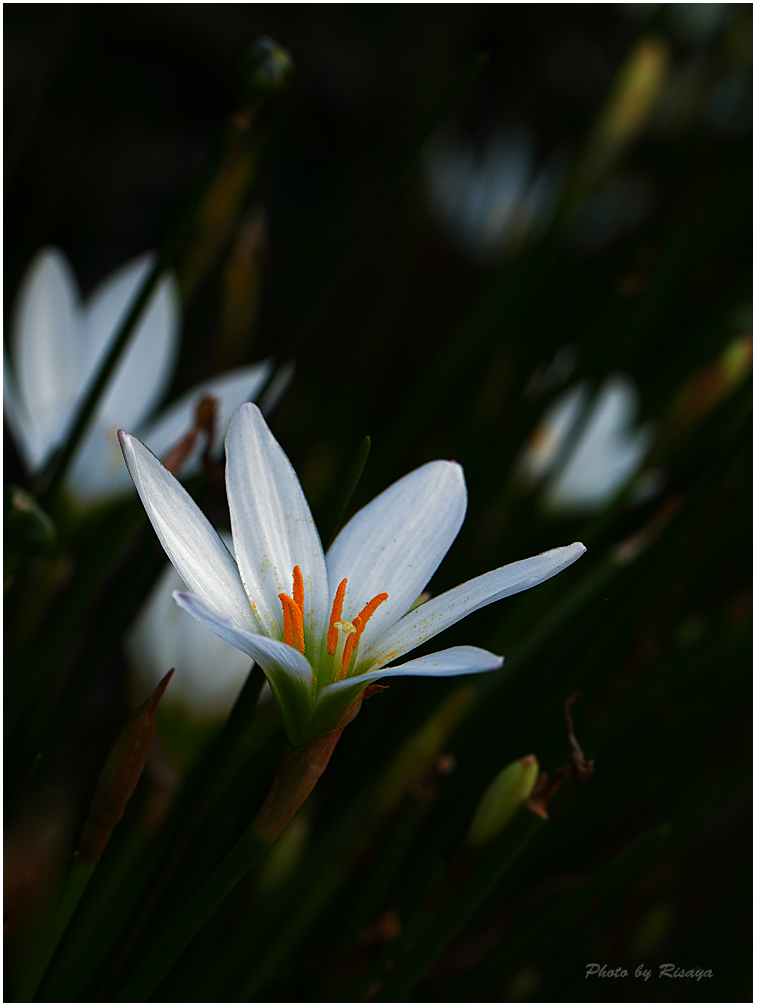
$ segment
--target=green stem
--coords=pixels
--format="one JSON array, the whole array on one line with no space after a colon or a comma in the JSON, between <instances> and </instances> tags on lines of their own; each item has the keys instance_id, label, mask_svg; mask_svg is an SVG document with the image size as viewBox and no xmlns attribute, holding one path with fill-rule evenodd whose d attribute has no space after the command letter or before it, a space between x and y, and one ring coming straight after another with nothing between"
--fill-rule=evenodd
<instances>
[{"instance_id":1,"label":"green stem","mask_svg":"<svg viewBox=\"0 0 757 1007\"><path fill-rule=\"evenodd\" d=\"M74 862L69 871L65 886L57 909L44 927L39 940L31 955L28 969L22 979L18 993L19 1002L31 1001L47 969L49 963L75 911L94 872L96 864L79 860Z\"/></svg>"},{"instance_id":2,"label":"green stem","mask_svg":"<svg viewBox=\"0 0 757 1007\"><path fill-rule=\"evenodd\" d=\"M667 825L658 825L645 833L598 871L580 892L552 900L541 910L534 913L514 930L505 948L493 956L464 981L454 997L456 1002L477 1001L528 957L537 948L547 943L556 934L574 924L580 912L596 897L609 891L636 873L668 837L670 830Z\"/></svg>"},{"instance_id":3,"label":"green stem","mask_svg":"<svg viewBox=\"0 0 757 1007\"><path fill-rule=\"evenodd\" d=\"M282 759L269 794L247 830L231 851L174 919L121 989L117 997L119 1001L144 1001L149 997L192 939L278 835L312 791L326 767L345 726L356 716L363 697L359 697L347 713L337 729L293 750Z\"/></svg>"},{"instance_id":4,"label":"green stem","mask_svg":"<svg viewBox=\"0 0 757 1007\"><path fill-rule=\"evenodd\" d=\"M407 995L462 928L543 824L542 820L523 808L505 831L501 839L480 863L446 908L432 923L409 954L381 989L380 998L382 1002L399 1002L408 1000Z\"/></svg>"}]
</instances>

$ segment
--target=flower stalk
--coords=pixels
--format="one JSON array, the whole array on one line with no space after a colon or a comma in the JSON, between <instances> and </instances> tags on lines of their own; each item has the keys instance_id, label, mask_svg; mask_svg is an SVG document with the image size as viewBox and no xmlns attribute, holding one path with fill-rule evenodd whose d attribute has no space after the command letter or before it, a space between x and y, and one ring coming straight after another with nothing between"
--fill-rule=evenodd
<instances>
[{"instance_id":1,"label":"flower stalk","mask_svg":"<svg viewBox=\"0 0 757 1007\"><path fill-rule=\"evenodd\" d=\"M117 999L123 1001L144 1001L149 997L188 944L284 828L311 793L327 765L344 729L358 714L364 697L373 694L368 688L352 704L334 730L290 751L283 756L269 793L246 832L175 918L119 992Z\"/></svg>"},{"instance_id":2,"label":"flower stalk","mask_svg":"<svg viewBox=\"0 0 757 1007\"><path fill-rule=\"evenodd\" d=\"M147 701L132 714L110 751L100 775L88 816L83 828L74 861L70 869L58 907L42 930L40 939L31 955L20 995L22 1001L31 1000L37 989L98 864L99 860L139 781L148 757L155 731L157 706L173 674L173 669L160 682Z\"/></svg>"}]
</instances>

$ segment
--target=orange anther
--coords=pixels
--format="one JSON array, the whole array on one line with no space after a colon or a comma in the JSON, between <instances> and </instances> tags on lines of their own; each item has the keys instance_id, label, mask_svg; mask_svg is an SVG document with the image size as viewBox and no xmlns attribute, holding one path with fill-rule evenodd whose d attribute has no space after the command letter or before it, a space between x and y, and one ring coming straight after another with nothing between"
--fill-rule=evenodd
<instances>
[{"instance_id":1,"label":"orange anther","mask_svg":"<svg viewBox=\"0 0 757 1007\"><path fill-rule=\"evenodd\" d=\"M338 640L338 632L335 624L341 621L342 610L347 583L347 578L344 578L338 586L332 608L327 635L327 653L332 656L335 652Z\"/></svg>"},{"instance_id":2,"label":"orange anther","mask_svg":"<svg viewBox=\"0 0 757 1007\"><path fill-rule=\"evenodd\" d=\"M302 612L290 596L280 592L279 596L282 606L284 617L284 643L304 653L304 625Z\"/></svg>"},{"instance_id":3,"label":"orange anther","mask_svg":"<svg viewBox=\"0 0 757 1007\"><path fill-rule=\"evenodd\" d=\"M353 622L356 628L358 637L361 635L368 621L382 603L388 599L388 594L384 592L379 594L366 604Z\"/></svg>"},{"instance_id":4,"label":"orange anther","mask_svg":"<svg viewBox=\"0 0 757 1007\"><path fill-rule=\"evenodd\" d=\"M293 596L294 602L304 617L304 588L303 577L299 566L295 565L293 572Z\"/></svg>"},{"instance_id":5,"label":"orange anther","mask_svg":"<svg viewBox=\"0 0 757 1007\"><path fill-rule=\"evenodd\" d=\"M368 603L364 607L353 622L356 631L350 634L345 644L340 671L340 680L344 678L349 668L352 656L368 621L382 603L388 599L388 594L384 592L376 596Z\"/></svg>"},{"instance_id":6,"label":"orange anther","mask_svg":"<svg viewBox=\"0 0 757 1007\"><path fill-rule=\"evenodd\" d=\"M291 611L289 605L287 604L290 600L285 593L280 593L279 596L282 606L283 614L283 642L289 646L293 646L293 637Z\"/></svg>"}]
</instances>

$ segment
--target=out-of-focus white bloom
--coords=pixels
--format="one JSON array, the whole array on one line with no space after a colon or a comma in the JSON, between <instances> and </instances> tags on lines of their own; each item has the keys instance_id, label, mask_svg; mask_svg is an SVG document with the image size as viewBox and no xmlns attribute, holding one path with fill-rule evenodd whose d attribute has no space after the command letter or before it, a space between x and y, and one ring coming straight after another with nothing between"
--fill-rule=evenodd
<instances>
[{"instance_id":1,"label":"out-of-focus white bloom","mask_svg":"<svg viewBox=\"0 0 757 1007\"><path fill-rule=\"evenodd\" d=\"M533 140L526 130L499 130L491 134L479 154L473 146L451 135L441 135L425 147L423 162L429 197L433 211L441 223L453 236L465 253L476 259L484 260L498 257L518 245L528 236L538 235L548 227L556 209L566 170L565 158L560 154L554 155L540 171L536 172Z\"/></svg>"},{"instance_id":2,"label":"out-of-focus white bloom","mask_svg":"<svg viewBox=\"0 0 757 1007\"><path fill-rule=\"evenodd\" d=\"M186 585L172 565L167 564L142 607L126 640L127 659L144 692L149 694L172 666L177 669L171 687L163 700L163 705L180 704L196 719L213 719L229 712L250 671L251 658L223 640L174 603L173 591L186 591ZM225 533L221 536L228 548L232 548L231 536Z\"/></svg>"},{"instance_id":3,"label":"out-of-focus white bloom","mask_svg":"<svg viewBox=\"0 0 757 1007\"><path fill-rule=\"evenodd\" d=\"M28 471L38 471L63 444L125 314L154 263L154 254L140 255L104 279L84 301L81 297L76 280L66 256L57 248L44 248L37 254L24 275L13 312L10 335L10 362L4 358L4 408L8 425ZM270 362L255 364L206 381L185 394L157 417L152 418L173 376L179 345L180 311L176 282L171 274L160 280L108 383L66 475L66 489L80 506L95 504L131 492L131 481L123 461L115 432L125 424L135 428L158 456L166 452L193 426L195 406L204 395L212 395L217 401L215 449L219 449L232 414L240 403L256 396L270 375ZM204 444L198 442L181 471L186 475L199 468Z\"/></svg>"},{"instance_id":4,"label":"out-of-focus white bloom","mask_svg":"<svg viewBox=\"0 0 757 1007\"><path fill-rule=\"evenodd\" d=\"M516 466L516 476L532 487L542 481L541 502L549 511L573 514L589 514L606 506L639 470L651 446L654 432L649 424L637 430L633 426L638 410L639 397L636 387L627 376L614 375L607 379L591 403L589 382L585 381L571 387L549 408L532 434Z\"/></svg>"}]
</instances>

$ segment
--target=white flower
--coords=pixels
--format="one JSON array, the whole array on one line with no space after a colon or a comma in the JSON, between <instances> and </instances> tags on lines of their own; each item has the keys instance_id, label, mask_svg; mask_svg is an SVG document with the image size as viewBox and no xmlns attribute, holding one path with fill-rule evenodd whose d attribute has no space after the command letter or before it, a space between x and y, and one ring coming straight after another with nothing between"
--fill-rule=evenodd
<instances>
[{"instance_id":1,"label":"white flower","mask_svg":"<svg viewBox=\"0 0 757 1007\"><path fill-rule=\"evenodd\" d=\"M38 471L66 440L77 413L129 307L155 260L151 253L137 257L103 280L83 303L69 263L61 250L46 247L37 254L23 277L12 320L10 338L11 363L4 358L4 406L7 422L28 471ZM270 363L257 364L214 378L189 391L156 418L151 418L171 382L179 347L180 308L175 280L170 274L160 281L108 383L66 475L66 489L80 505L98 503L130 491L130 482L118 448L116 430L124 425L136 430L158 455L168 451L192 426L195 406L203 395L213 395L218 403L217 419L218 447L236 406L258 393L270 374ZM198 443L183 472L198 468L203 446Z\"/></svg>"},{"instance_id":2,"label":"white flower","mask_svg":"<svg viewBox=\"0 0 757 1007\"><path fill-rule=\"evenodd\" d=\"M547 411L531 436L517 465L518 476L530 485L546 479L541 497L544 507L556 513L589 514L608 505L638 471L651 447L653 432L650 424L634 431L632 424L638 412L639 397L635 386L629 378L619 374L607 378L589 409L589 383L581 382L564 392Z\"/></svg>"},{"instance_id":3,"label":"white flower","mask_svg":"<svg viewBox=\"0 0 757 1007\"><path fill-rule=\"evenodd\" d=\"M292 466L254 404L244 404L235 412L226 439L226 481L236 561L184 488L139 441L120 430L119 434L129 471L161 543L191 593L177 592L175 601L220 636L258 662L268 678L290 740L297 746L334 728L355 698L373 681L383 677L412 674L444 676L480 672L500 667L502 659L477 647L461 646L385 667L478 608L538 584L572 564L586 549L579 543L499 568L413 608L461 527L468 501L461 466L447 461L430 462L396 482L355 515L341 531L325 557L306 499Z\"/></svg>"},{"instance_id":4,"label":"white flower","mask_svg":"<svg viewBox=\"0 0 757 1007\"><path fill-rule=\"evenodd\" d=\"M424 152L424 167L431 205L442 223L452 234L465 252L474 258L484 260L501 255L520 243L527 235L543 233L554 215L565 172L564 157L556 154L537 175L535 169L532 137L523 130L500 130L489 135L479 155L473 147L449 135L442 134L428 144Z\"/></svg>"},{"instance_id":5,"label":"white flower","mask_svg":"<svg viewBox=\"0 0 757 1007\"><path fill-rule=\"evenodd\" d=\"M197 719L220 717L229 712L250 671L250 657L220 638L177 606L173 599L174 592L186 590L186 586L171 564L167 564L144 603L126 639L127 658L134 673L148 691L152 692L171 667L177 669L171 687L162 704L179 702ZM221 536L228 548L232 546L231 536L222 532Z\"/></svg>"}]
</instances>

